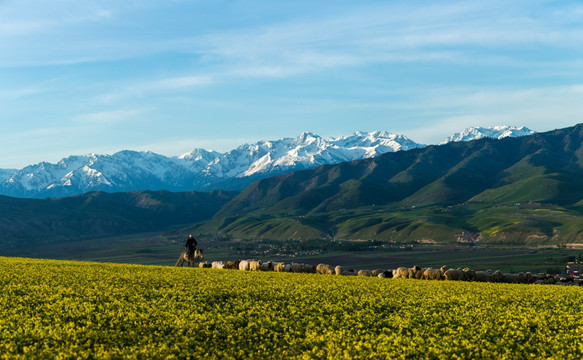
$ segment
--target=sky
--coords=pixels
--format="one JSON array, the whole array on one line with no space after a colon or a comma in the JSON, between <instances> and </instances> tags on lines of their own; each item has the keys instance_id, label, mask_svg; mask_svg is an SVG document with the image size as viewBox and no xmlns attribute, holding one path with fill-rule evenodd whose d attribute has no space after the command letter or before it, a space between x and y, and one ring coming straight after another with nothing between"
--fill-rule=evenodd
<instances>
[{"instance_id":1,"label":"sky","mask_svg":"<svg viewBox=\"0 0 583 360\"><path fill-rule=\"evenodd\" d=\"M56 162L67 155L110 154L124 149L151 151L171 157L200 148L225 152L245 143L293 137L307 131L326 137L346 135L358 131L386 131L404 135L417 142L432 145L470 126L515 125L541 132L583 123L583 3L579 1L496 0L482 1L219 1L154 1L0 0L0 169L18 169L41 161Z\"/></svg>"}]
</instances>

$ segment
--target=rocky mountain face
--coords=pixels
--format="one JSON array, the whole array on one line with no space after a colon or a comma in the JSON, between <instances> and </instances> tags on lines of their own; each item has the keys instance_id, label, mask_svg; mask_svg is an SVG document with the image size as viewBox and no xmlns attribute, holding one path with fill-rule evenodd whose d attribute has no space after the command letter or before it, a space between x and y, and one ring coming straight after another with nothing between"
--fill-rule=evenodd
<instances>
[{"instance_id":1,"label":"rocky mountain face","mask_svg":"<svg viewBox=\"0 0 583 360\"><path fill-rule=\"evenodd\" d=\"M209 191L214 189L233 190L242 190L253 182L265 178L298 170L310 169L323 165L370 158L386 153L426 147L403 136L381 131L367 133L360 132L336 138L324 138L312 133L304 133L295 138L285 138L273 141L262 141L252 144L244 144L226 153L200 149L175 157L168 157L150 152L141 152L125 150L111 155L99 155L69 156L55 164L44 162L16 170L0 170L0 195L28 198L62 197L76 195L92 191L121 192L145 190L190 191ZM530 129L507 127L472 128L448 138L449 141L465 141L485 137L521 136L532 133Z\"/></svg>"}]
</instances>

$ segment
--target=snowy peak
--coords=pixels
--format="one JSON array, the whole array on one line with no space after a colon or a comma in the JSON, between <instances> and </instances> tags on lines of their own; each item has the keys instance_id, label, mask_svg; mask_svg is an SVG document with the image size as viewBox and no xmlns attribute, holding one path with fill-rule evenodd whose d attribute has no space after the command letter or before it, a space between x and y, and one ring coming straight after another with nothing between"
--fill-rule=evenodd
<instances>
[{"instance_id":1,"label":"snowy peak","mask_svg":"<svg viewBox=\"0 0 583 360\"><path fill-rule=\"evenodd\" d=\"M183 160L201 161L204 162L209 163L221 155L221 153L211 150L207 150L198 148L190 152L180 155L176 158Z\"/></svg>"},{"instance_id":2,"label":"snowy peak","mask_svg":"<svg viewBox=\"0 0 583 360\"><path fill-rule=\"evenodd\" d=\"M505 126L490 126L488 127L471 127L467 128L460 133L456 133L439 143L444 144L451 142L468 141L484 138L488 138L501 139L507 137L517 137L531 135L536 132L525 127Z\"/></svg>"},{"instance_id":3,"label":"snowy peak","mask_svg":"<svg viewBox=\"0 0 583 360\"><path fill-rule=\"evenodd\" d=\"M298 145L307 144L312 144L312 143L321 141L322 139L321 137L317 135L310 132L304 132L295 138L293 143Z\"/></svg>"}]
</instances>

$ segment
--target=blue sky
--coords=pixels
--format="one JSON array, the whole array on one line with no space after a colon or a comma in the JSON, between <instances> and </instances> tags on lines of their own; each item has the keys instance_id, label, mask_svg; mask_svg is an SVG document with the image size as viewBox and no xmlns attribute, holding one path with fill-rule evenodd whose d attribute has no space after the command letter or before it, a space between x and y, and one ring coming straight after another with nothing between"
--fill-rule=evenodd
<instances>
[{"instance_id":1,"label":"blue sky","mask_svg":"<svg viewBox=\"0 0 583 360\"><path fill-rule=\"evenodd\" d=\"M583 123L583 3L579 1L277 1L74 1L0 0L0 168L19 168L42 161L55 162L69 154L112 153L123 149L148 150L167 155L178 155L198 147L226 151L246 142L296 136L305 130L327 137L362 131L384 130L405 135L418 143L436 143L468 126L523 125L539 132Z\"/></svg>"}]
</instances>

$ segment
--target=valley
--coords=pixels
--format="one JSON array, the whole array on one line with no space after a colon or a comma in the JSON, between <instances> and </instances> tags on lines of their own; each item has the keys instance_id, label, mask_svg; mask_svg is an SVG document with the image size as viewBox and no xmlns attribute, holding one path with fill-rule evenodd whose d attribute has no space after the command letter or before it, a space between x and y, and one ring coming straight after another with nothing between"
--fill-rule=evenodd
<instances>
[{"instance_id":1,"label":"valley","mask_svg":"<svg viewBox=\"0 0 583 360\"><path fill-rule=\"evenodd\" d=\"M252 257L273 260L302 259L315 262L320 258L330 258L342 265L384 264L388 266L414 265L416 258L425 261L424 266L447 264L451 266L471 265L486 268L545 270L563 266L565 258L578 254L578 246L583 243L583 165L582 154L583 124L569 128L521 137L456 142L384 154L373 158L346 162L283 174L256 181L240 192L233 191L189 192L145 191L122 193L93 192L66 198L28 199L0 197L0 255L23 256L172 265L188 234L193 234L205 244L208 259L230 260ZM498 253L505 253L511 257L498 259ZM412 262L401 265L402 258Z\"/></svg>"}]
</instances>

